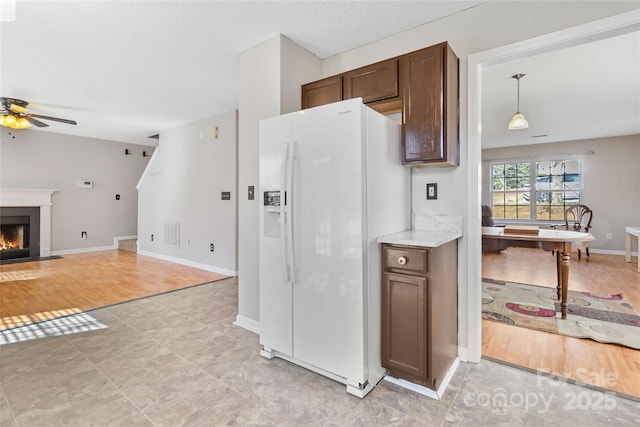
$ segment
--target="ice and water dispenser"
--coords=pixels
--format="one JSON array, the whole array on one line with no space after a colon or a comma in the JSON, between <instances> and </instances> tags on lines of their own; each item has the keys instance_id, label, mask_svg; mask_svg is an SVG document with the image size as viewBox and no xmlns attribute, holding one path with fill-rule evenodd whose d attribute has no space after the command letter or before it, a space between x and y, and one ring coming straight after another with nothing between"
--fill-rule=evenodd
<instances>
[{"instance_id":1,"label":"ice and water dispenser","mask_svg":"<svg viewBox=\"0 0 640 427\"><path fill-rule=\"evenodd\" d=\"M271 237L280 238L281 236L281 191L265 191L263 204L264 214L264 235L267 237ZM286 194L284 202L286 206Z\"/></svg>"}]
</instances>

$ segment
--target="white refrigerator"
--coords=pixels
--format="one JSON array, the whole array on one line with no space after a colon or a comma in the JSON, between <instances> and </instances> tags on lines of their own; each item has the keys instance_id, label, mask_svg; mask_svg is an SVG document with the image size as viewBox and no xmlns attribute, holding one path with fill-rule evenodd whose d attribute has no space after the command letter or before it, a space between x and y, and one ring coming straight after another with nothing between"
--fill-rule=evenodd
<instances>
[{"instance_id":1,"label":"white refrigerator","mask_svg":"<svg viewBox=\"0 0 640 427\"><path fill-rule=\"evenodd\" d=\"M380 253L376 237L410 229L410 169L401 165L401 128L399 124L364 105L360 97L260 121L259 131L260 169L259 199L260 245L260 334L261 354L266 358L279 357L346 384L349 393L363 398L385 374L380 359L381 306Z\"/></svg>"}]
</instances>

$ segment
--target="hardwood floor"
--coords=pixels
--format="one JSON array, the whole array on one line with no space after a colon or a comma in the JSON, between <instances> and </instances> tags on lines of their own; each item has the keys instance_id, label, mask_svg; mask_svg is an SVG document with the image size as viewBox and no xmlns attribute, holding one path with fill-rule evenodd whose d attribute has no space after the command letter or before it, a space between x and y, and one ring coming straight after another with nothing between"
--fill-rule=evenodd
<instances>
[{"instance_id":1,"label":"hardwood floor","mask_svg":"<svg viewBox=\"0 0 640 427\"><path fill-rule=\"evenodd\" d=\"M640 351L614 344L603 344L587 339L574 338L483 320L482 325L483 355L496 359L538 370L555 373L564 377L634 396L640 397ZM578 261L577 254L572 254L568 289L604 293L622 293L636 310L640 312L640 274L635 263L625 263L625 256L593 254L589 257L583 251L582 260ZM510 248L500 254L483 254L483 277L533 284L555 288L556 282L554 258L549 252L533 249Z\"/></svg>"},{"instance_id":2,"label":"hardwood floor","mask_svg":"<svg viewBox=\"0 0 640 427\"><path fill-rule=\"evenodd\" d=\"M79 311L87 310L220 279L225 276L123 251L106 251L65 256L61 259L0 266L0 329ZM640 351L617 345L602 344L586 339L578 339L483 320L483 354L492 358L585 382L618 392L640 397ZM570 289L605 293L622 292L636 310L640 310L640 273L636 272L637 263L625 263L624 256L593 254L587 259L584 253L581 262L574 253L571 260ZM555 287L554 259L550 253L539 250L511 248L500 254L484 254L483 259L483 277Z\"/></svg>"},{"instance_id":3,"label":"hardwood floor","mask_svg":"<svg viewBox=\"0 0 640 427\"><path fill-rule=\"evenodd\" d=\"M114 250L70 255L66 255L60 259L4 265L0 265L0 328L9 327L44 319L114 304L134 299L221 279L227 276L156 259L121 250Z\"/></svg>"}]
</instances>

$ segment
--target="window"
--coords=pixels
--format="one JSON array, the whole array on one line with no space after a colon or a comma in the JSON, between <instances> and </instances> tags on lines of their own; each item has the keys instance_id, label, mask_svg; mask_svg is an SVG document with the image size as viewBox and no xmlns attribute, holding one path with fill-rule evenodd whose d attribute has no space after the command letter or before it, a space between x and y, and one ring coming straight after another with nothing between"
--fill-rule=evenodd
<instances>
[{"instance_id":1,"label":"window","mask_svg":"<svg viewBox=\"0 0 640 427\"><path fill-rule=\"evenodd\" d=\"M494 218L516 220L545 221L553 221L564 220L564 212L569 206L580 204L582 193L581 164L580 159L559 159L555 160L527 160L508 162L492 162L491 167L491 182L492 204Z\"/></svg>"}]
</instances>

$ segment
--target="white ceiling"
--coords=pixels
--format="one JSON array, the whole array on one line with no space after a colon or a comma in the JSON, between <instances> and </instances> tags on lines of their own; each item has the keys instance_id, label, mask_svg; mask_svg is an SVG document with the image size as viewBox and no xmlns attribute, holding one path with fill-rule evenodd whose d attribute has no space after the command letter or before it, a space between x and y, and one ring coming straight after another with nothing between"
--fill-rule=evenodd
<instances>
[{"instance_id":1,"label":"white ceiling","mask_svg":"<svg viewBox=\"0 0 640 427\"><path fill-rule=\"evenodd\" d=\"M482 76L482 148L493 148L520 145L640 134L640 31L530 57L486 68ZM520 110L529 122L529 129L510 131L506 127L516 111L517 81L511 77L518 73L526 73L520 82Z\"/></svg>"},{"instance_id":2,"label":"white ceiling","mask_svg":"<svg viewBox=\"0 0 640 427\"><path fill-rule=\"evenodd\" d=\"M238 108L238 54L280 33L322 58L331 56L480 4L484 1L97 1L36 1L18 0L16 21L0 23L0 96L19 98L31 102L31 112L77 120L78 126L47 122L51 127L31 129L77 135L138 144L156 145L149 137L163 130ZM640 32L527 58L485 69L483 75L482 120L483 144L486 148L640 133ZM530 129L507 132L506 127L516 108L516 82L510 77L517 73L527 73L522 80L520 110L529 119Z\"/></svg>"},{"instance_id":3,"label":"white ceiling","mask_svg":"<svg viewBox=\"0 0 640 427\"><path fill-rule=\"evenodd\" d=\"M31 1L17 0L16 21L0 23L0 95L30 101L30 112L76 120L77 126L48 122L51 127L30 130L64 133L131 143L154 145L156 141L146 138L160 131L238 108L238 54L280 33L322 58L328 57L477 5L483 1L286 1Z\"/></svg>"}]
</instances>

